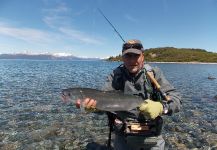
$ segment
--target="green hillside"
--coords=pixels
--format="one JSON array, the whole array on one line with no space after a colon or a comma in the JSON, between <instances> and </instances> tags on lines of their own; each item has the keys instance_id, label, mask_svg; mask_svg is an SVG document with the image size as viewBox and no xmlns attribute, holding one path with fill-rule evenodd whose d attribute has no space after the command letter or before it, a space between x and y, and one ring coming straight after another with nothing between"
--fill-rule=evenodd
<instances>
[{"instance_id":1,"label":"green hillside","mask_svg":"<svg viewBox=\"0 0 217 150\"><path fill-rule=\"evenodd\" d=\"M145 61L154 62L213 62L217 63L217 53L209 52L205 51L207 50L200 49L196 49L178 48L168 47L164 47L162 48L154 48L146 49L144 53L145 59ZM121 61L121 55L113 57L111 57L107 60L114 61Z\"/></svg>"}]
</instances>

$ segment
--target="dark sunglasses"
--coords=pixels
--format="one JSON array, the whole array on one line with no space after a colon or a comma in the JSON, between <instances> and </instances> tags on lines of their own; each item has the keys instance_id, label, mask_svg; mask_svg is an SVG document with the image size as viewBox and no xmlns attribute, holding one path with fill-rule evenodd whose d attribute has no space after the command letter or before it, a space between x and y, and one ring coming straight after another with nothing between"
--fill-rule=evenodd
<instances>
[{"instance_id":1,"label":"dark sunglasses","mask_svg":"<svg viewBox=\"0 0 217 150\"><path fill-rule=\"evenodd\" d=\"M130 48L142 50L143 48L142 44L137 44L139 43L133 44L129 44L127 43L123 45L123 50L122 48L123 51L127 49L131 49Z\"/></svg>"},{"instance_id":2,"label":"dark sunglasses","mask_svg":"<svg viewBox=\"0 0 217 150\"><path fill-rule=\"evenodd\" d=\"M133 58L137 58L141 55L139 54L128 53L123 56L123 57L128 59Z\"/></svg>"}]
</instances>

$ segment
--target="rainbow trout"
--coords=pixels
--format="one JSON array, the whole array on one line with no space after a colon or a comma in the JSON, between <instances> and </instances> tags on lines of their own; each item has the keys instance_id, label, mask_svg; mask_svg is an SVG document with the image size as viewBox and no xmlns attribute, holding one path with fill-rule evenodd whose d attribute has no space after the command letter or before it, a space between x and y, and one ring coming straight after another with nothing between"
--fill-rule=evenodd
<instances>
[{"instance_id":1,"label":"rainbow trout","mask_svg":"<svg viewBox=\"0 0 217 150\"><path fill-rule=\"evenodd\" d=\"M88 88L70 88L68 89L63 89L61 95L66 101L74 101L74 102L78 99L90 98L96 100L97 104L96 105L96 109L103 111L115 112L120 111L129 111L138 107L143 101L143 100L141 97L133 95L127 95L122 92L118 91L102 91L94 89Z\"/></svg>"}]
</instances>

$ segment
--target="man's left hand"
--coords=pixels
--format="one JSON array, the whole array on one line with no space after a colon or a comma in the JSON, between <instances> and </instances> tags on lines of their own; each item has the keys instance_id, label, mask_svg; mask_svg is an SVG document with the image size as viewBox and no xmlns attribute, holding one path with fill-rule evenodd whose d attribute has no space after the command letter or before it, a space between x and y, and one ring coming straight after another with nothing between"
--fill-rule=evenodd
<instances>
[{"instance_id":1,"label":"man's left hand","mask_svg":"<svg viewBox=\"0 0 217 150\"><path fill-rule=\"evenodd\" d=\"M144 116L150 119L154 119L158 116L162 115L163 111L163 105L159 102L154 101L147 99L149 100L145 100L140 106L139 109Z\"/></svg>"}]
</instances>

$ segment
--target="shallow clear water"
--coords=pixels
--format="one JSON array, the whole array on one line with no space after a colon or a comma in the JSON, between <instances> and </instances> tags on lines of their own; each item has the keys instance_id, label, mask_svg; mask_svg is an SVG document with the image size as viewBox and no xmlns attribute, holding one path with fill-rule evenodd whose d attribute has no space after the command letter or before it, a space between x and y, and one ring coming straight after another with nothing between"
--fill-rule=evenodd
<instances>
[{"instance_id":1,"label":"shallow clear water","mask_svg":"<svg viewBox=\"0 0 217 150\"><path fill-rule=\"evenodd\" d=\"M42 61L20 60L0 60L0 149L85 149L86 144L95 141L102 144L106 141L108 132L106 115L87 114L83 114L71 104L65 104L61 101L59 96L61 89L72 87L83 87L100 88L103 84L108 73L109 73L121 63L116 62L94 61ZM165 116L165 126L163 132L164 137L170 149L191 149L195 148L202 149L216 148L217 144L217 116L216 112L217 104L217 97L215 100L217 85L217 79L211 81L207 77L210 75L217 77L217 65L211 64L152 64L152 66L157 66L161 68L167 78L181 93L183 97L182 101L183 105L182 111L170 117Z\"/></svg>"}]
</instances>

